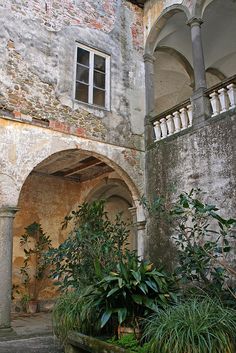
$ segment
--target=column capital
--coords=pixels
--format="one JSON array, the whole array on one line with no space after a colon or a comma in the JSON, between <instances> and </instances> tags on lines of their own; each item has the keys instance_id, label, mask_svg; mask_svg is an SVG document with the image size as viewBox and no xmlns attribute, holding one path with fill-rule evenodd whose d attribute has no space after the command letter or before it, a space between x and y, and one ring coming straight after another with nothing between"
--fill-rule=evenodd
<instances>
[{"instance_id":1,"label":"column capital","mask_svg":"<svg viewBox=\"0 0 236 353\"><path fill-rule=\"evenodd\" d=\"M19 208L10 206L3 206L5 207L0 207L0 218L14 218L17 211L19 211Z\"/></svg>"},{"instance_id":2,"label":"column capital","mask_svg":"<svg viewBox=\"0 0 236 353\"><path fill-rule=\"evenodd\" d=\"M138 221L137 224L137 229L140 230L145 230L146 225L146 221L145 220L143 221Z\"/></svg>"},{"instance_id":3,"label":"column capital","mask_svg":"<svg viewBox=\"0 0 236 353\"><path fill-rule=\"evenodd\" d=\"M137 211L137 207L133 206L134 207L130 207L128 208L130 212L133 217L136 217Z\"/></svg>"},{"instance_id":4,"label":"column capital","mask_svg":"<svg viewBox=\"0 0 236 353\"><path fill-rule=\"evenodd\" d=\"M143 56L144 62L154 63L156 59L154 55L147 53L146 52Z\"/></svg>"},{"instance_id":5,"label":"column capital","mask_svg":"<svg viewBox=\"0 0 236 353\"><path fill-rule=\"evenodd\" d=\"M191 27L196 26L200 27L203 23L203 20L200 18L196 17L192 17L187 23L187 25Z\"/></svg>"}]
</instances>

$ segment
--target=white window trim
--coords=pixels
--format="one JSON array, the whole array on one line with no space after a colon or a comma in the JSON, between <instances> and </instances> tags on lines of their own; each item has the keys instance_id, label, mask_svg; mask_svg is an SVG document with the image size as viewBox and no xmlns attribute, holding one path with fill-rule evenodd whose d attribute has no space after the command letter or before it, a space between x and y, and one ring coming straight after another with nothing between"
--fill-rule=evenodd
<instances>
[{"instance_id":1,"label":"white window trim","mask_svg":"<svg viewBox=\"0 0 236 353\"><path fill-rule=\"evenodd\" d=\"M75 65L74 86L74 93L73 91L75 101L79 103L92 106L101 109L110 110L110 93L111 89L110 84L110 55L99 51L95 49L85 45L78 43L76 44L75 57ZM83 49L89 52L89 82L88 86L89 86L88 98L88 102L84 102L79 100L75 98L76 92L76 85L77 79L76 81L77 61L77 49L79 48ZM94 56L96 53L97 55L105 58L105 106L103 106L97 105L93 103L93 94L94 72Z\"/></svg>"}]
</instances>

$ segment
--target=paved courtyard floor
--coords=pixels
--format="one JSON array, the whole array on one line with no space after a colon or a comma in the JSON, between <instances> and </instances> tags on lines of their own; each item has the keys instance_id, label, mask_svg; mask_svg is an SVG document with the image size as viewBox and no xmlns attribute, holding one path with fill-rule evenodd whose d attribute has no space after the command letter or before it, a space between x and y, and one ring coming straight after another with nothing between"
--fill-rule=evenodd
<instances>
[{"instance_id":1,"label":"paved courtyard floor","mask_svg":"<svg viewBox=\"0 0 236 353\"><path fill-rule=\"evenodd\" d=\"M14 331L14 334L4 337L0 337L0 353L62 353L63 350L58 341L53 335L52 328L51 313L38 313L31 315L26 314L18 316L13 316L12 321L12 327Z\"/></svg>"}]
</instances>

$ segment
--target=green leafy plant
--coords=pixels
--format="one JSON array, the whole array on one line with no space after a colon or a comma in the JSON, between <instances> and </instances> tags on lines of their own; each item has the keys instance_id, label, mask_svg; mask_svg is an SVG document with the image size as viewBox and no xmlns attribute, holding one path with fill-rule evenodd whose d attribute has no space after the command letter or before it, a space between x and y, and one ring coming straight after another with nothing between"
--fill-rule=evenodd
<instances>
[{"instance_id":1,"label":"green leafy plant","mask_svg":"<svg viewBox=\"0 0 236 353\"><path fill-rule=\"evenodd\" d=\"M145 335L148 341L149 339L148 353L154 353L158 352L163 353L235 353L236 349L235 333L236 331L236 310L229 308L225 308L220 302L216 302L209 299L202 300L194 299L179 305L168 308L153 315L148 321L145 331Z\"/></svg>"},{"instance_id":2,"label":"green leafy plant","mask_svg":"<svg viewBox=\"0 0 236 353\"><path fill-rule=\"evenodd\" d=\"M134 334L127 334L118 339L115 337L112 338L106 341L109 343L125 348L127 352L132 353L148 353L148 345L149 344L145 343L141 346L139 341L136 338Z\"/></svg>"},{"instance_id":3,"label":"green leafy plant","mask_svg":"<svg viewBox=\"0 0 236 353\"><path fill-rule=\"evenodd\" d=\"M236 220L232 218L226 219L220 216L218 212L220 210L214 205L208 204L202 201L203 194L200 189L193 189L188 193L181 193L172 205L162 197L158 197L150 204L144 197L141 201L148 211L150 215L156 215L159 223L164 222L171 230L172 238L177 247L177 257L178 263L176 272L183 285L189 290L190 287L200 292L217 296L224 298L229 302L235 302L236 296L236 292L233 284L236 280L236 268L232 265L233 251L232 242L235 238L235 234L232 230L236 225Z\"/></svg>"},{"instance_id":4,"label":"green leafy plant","mask_svg":"<svg viewBox=\"0 0 236 353\"><path fill-rule=\"evenodd\" d=\"M24 251L24 261L23 266L19 269L22 276L22 281L24 289L24 293L22 295L23 298L27 298L28 302L31 299L37 300L40 292L44 284L44 282L48 277L48 265L44 259L44 255L51 247L51 242L50 237L45 234L42 229L40 224L35 222L25 228L25 233L21 236L20 240L20 244Z\"/></svg>"},{"instance_id":5,"label":"green leafy plant","mask_svg":"<svg viewBox=\"0 0 236 353\"><path fill-rule=\"evenodd\" d=\"M184 283L191 283L205 291L217 294L222 294L226 289L236 298L234 290L230 285L230 278L236 278L236 270L230 265L230 259L232 256L232 240L235 236L231 229L236 225L236 220L231 218L227 219L222 218L218 213L218 207L200 201L201 194L200 190L192 190L189 194L185 193L181 194L172 208L170 212L173 217L175 228L175 233L174 240L178 249L178 255L179 265L176 271Z\"/></svg>"},{"instance_id":6,"label":"green leafy plant","mask_svg":"<svg viewBox=\"0 0 236 353\"><path fill-rule=\"evenodd\" d=\"M120 325L124 323L134 327L138 326L138 320L153 312L165 307L170 304L177 301L176 288L174 280L170 275L168 275L161 270L158 271L151 263L139 260L137 256L133 253L127 253L125 259L120 260L117 264L115 272L111 272L99 282L93 286L94 290L91 294L93 305L100 310L101 327L105 326L109 320L115 317Z\"/></svg>"},{"instance_id":7,"label":"green leafy plant","mask_svg":"<svg viewBox=\"0 0 236 353\"><path fill-rule=\"evenodd\" d=\"M53 325L54 333L63 341L66 339L68 331L72 330L76 330L84 334L93 335L97 335L100 333L100 329L99 320L96 308L89 304L88 295L91 291L91 287L86 287L82 292L74 291L69 291L65 292L59 297L54 306L52 315L53 319Z\"/></svg>"},{"instance_id":8,"label":"green leafy plant","mask_svg":"<svg viewBox=\"0 0 236 353\"><path fill-rule=\"evenodd\" d=\"M82 288L95 282L114 269L117 260L123 256L123 252L127 245L127 241L129 233L127 226L122 220L121 215L118 214L114 222L110 221L104 209L105 201L95 201L90 204L86 202L79 206L77 211L73 211L70 215L66 217L63 226L65 228L69 222L73 222L73 230L65 241L57 248L51 249L47 256L48 260L52 266L51 276L57 280L57 284L63 289L74 288Z\"/></svg>"}]
</instances>

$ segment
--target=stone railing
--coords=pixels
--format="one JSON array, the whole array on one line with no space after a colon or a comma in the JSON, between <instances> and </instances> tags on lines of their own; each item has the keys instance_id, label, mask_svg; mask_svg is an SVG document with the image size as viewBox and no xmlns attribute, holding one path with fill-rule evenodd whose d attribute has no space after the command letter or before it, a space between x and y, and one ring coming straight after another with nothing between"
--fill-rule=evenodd
<instances>
[{"instance_id":1,"label":"stone railing","mask_svg":"<svg viewBox=\"0 0 236 353\"><path fill-rule=\"evenodd\" d=\"M214 86L207 91L207 95L209 96L212 110L212 117L213 117L230 110L236 108L236 75L224 81L223 81L219 84Z\"/></svg>"},{"instance_id":2,"label":"stone railing","mask_svg":"<svg viewBox=\"0 0 236 353\"><path fill-rule=\"evenodd\" d=\"M151 117L151 121L153 125L155 137L155 141L158 141L174 134L191 126L192 124L192 106L189 99L184 102L161 114L157 116Z\"/></svg>"}]
</instances>

